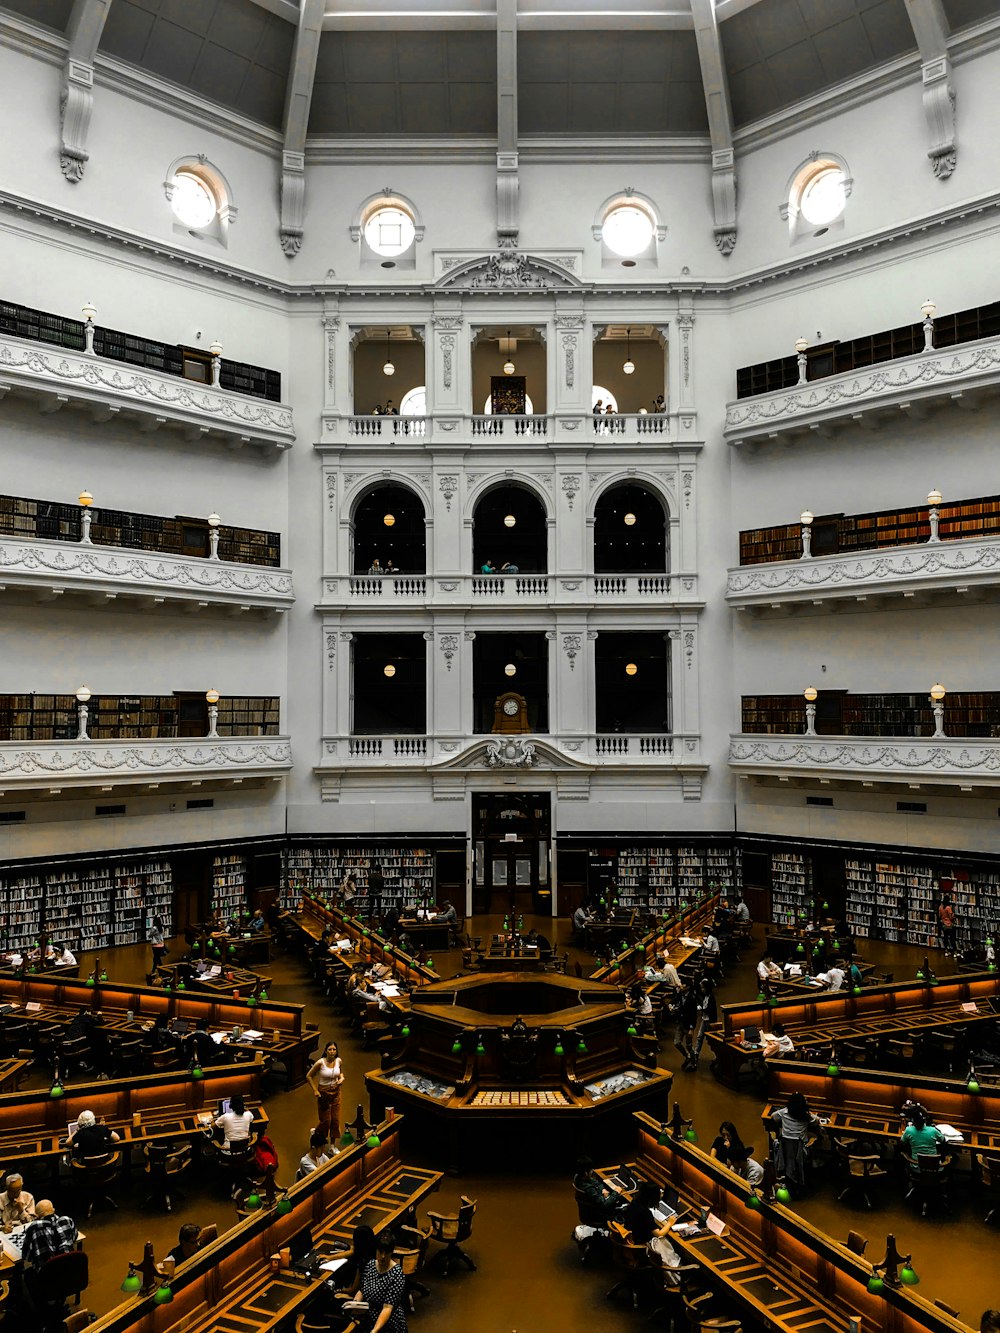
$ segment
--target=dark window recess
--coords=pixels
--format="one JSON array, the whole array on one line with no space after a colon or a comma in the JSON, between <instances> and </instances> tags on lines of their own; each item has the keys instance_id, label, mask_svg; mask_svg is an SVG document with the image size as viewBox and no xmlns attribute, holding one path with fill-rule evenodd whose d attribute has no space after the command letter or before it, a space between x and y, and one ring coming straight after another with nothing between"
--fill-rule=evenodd
<instances>
[{"instance_id":1,"label":"dark window recess","mask_svg":"<svg viewBox=\"0 0 1000 1333\"><path fill-rule=\"evenodd\" d=\"M126 808L125 804L98 805L95 810L95 817L104 817L122 815L126 814Z\"/></svg>"},{"instance_id":2,"label":"dark window recess","mask_svg":"<svg viewBox=\"0 0 1000 1333\"><path fill-rule=\"evenodd\" d=\"M5 811L0 813L0 824L9 824L26 822L26 811Z\"/></svg>"},{"instance_id":3,"label":"dark window recess","mask_svg":"<svg viewBox=\"0 0 1000 1333\"><path fill-rule=\"evenodd\" d=\"M895 329L867 335L847 342L836 341L807 349L807 380L814 380L919 353L924 349L923 324L916 323ZM1000 301L948 315L936 315L934 322L934 347L939 349L1000 334ZM743 398L794 387L799 379L797 355L785 357L737 369L737 398Z\"/></svg>"},{"instance_id":4,"label":"dark window recess","mask_svg":"<svg viewBox=\"0 0 1000 1333\"><path fill-rule=\"evenodd\" d=\"M897 801L896 806L897 812L906 813L916 813L925 814L927 811L927 806L925 802L907 801Z\"/></svg>"},{"instance_id":5,"label":"dark window recess","mask_svg":"<svg viewBox=\"0 0 1000 1333\"><path fill-rule=\"evenodd\" d=\"M210 358L206 351L165 344L96 324L94 334L94 352L100 357L208 383L211 379ZM47 343L70 350L84 351L85 347L84 322L0 301L0 333ZM220 386L237 393L281 402L281 375L276 371L223 359L220 368Z\"/></svg>"},{"instance_id":6,"label":"dark window recess","mask_svg":"<svg viewBox=\"0 0 1000 1333\"><path fill-rule=\"evenodd\" d=\"M827 807L832 807L834 803L833 797L823 796L807 796L804 801L807 805Z\"/></svg>"},{"instance_id":7,"label":"dark window recess","mask_svg":"<svg viewBox=\"0 0 1000 1333\"><path fill-rule=\"evenodd\" d=\"M186 806L187 810L214 808L214 799L210 798L197 798L193 799L187 799Z\"/></svg>"}]
</instances>

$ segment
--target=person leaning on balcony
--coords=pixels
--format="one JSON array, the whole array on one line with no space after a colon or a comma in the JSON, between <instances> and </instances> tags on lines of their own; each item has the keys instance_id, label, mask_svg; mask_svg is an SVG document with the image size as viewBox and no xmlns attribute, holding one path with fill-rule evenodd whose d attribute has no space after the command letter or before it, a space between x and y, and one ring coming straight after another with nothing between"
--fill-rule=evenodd
<instances>
[{"instance_id":1,"label":"person leaning on balcony","mask_svg":"<svg viewBox=\"0 0 1000 1333\"><path fill-rule=\"evenodd\" d=\"M520 572L519 567L515 564L506 561L500 568L500 573L516 575Z\"/></svg>"},{"instance_id":2,"label":"person leaning on balcony","mask_svg":"<svg viewBox=\"0 0 1000 1333\"><path fill-rule=\"evenodd\" d=\"M367 573L371 576L381 576L384 572L378 557L374 557Z\"/></svg>"},{"instance_id":3,"label":"person leaning on balcony","mask_svg":"<svg viewBox=\"0 0 1000 1333\"><path fill-rule=\"evenodd\" d=\"M496 570L495 566L488 557L481 566L481 574L494 574Z\"/></svg>"}]
</instances>

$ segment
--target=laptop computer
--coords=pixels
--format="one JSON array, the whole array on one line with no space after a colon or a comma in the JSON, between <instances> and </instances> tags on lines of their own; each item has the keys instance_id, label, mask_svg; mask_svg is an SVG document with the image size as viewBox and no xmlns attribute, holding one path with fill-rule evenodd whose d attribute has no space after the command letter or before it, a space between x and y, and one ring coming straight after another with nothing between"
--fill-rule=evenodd
<instances>
[{"instance_id":1,"label":"laptop computer","mask_svg":"<svg viewBox=\"0 0 1000 1333\"><path fill-rule=\"evenodd\" d=\"M289 1247L292 1269L298 1272L310 1274L317 1270L324 1259L314 1251L311 1227L307 1227L290 1240Z\"/></svg>"},{"instance_id":2,"label":"laptop computer","mask_svg":"<svg viewBox=\"0 0 1000 1333\"><path fill-rule=\"evenodd\" d=\"M184 1018L174 1019L171 1031L174 1036L183 1036L189 1031L190 1025L190 1021Z\"/></svg>"},{"instance_id":3,"label":"laptop computer","mask_svg":"<svg viewBox=\"0 0 1000 1333\"><path fill-rule=\"evenodd\" d=\"M760 1045L761 1041L760 1029L752 1025L746 1025L744 1028L744 1045L749 1046Z\"/></svg>"},{"instance_id":4,"label":"laptop computer","mask_svg":"<svg viewBox=\"0 0 1000 1333\"><path fill-rule=\"evenodd\" d=\"M220 1116L228 1113L231 1108L231 1098L225 1098L220 1100L219 1103L218 1115Z\"/></svg>"}]
</instances>

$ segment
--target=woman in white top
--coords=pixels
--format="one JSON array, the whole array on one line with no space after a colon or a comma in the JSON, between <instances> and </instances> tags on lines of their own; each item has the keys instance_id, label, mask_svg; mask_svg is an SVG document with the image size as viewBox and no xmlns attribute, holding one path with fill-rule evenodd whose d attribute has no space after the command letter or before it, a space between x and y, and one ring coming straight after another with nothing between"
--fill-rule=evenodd
<instances>
[{"instance_id":1,"label":"woman in white top","mask_svg":"<svg viewBox=\"0 0 1000 1333\"><path fill-rule=\"evenodd\" d=\"M317 1100L318 1117L317 1130L325 1132L331 1141L336 1142L340 1135L341 1089L344 1079L337 1044L332 1041L327 1043L320 1057L309 1070L306 1076Z\"/></svg>"},{"instance_id":2,"label":"woman in white top","mask_svg":"<svg viewBox=\"0 0 1000 1333\"><path fill-rule=\"evenodd\" d=\"M225 1137L224 1147L228 1150L236 1143L240 1143L248 1139L253 1121L253 1113L246 1109L241 1095L237 1094L230 1099L230 1109L215 1119L215 1126L223 1130Z\"/></svg>"}]
</instances>

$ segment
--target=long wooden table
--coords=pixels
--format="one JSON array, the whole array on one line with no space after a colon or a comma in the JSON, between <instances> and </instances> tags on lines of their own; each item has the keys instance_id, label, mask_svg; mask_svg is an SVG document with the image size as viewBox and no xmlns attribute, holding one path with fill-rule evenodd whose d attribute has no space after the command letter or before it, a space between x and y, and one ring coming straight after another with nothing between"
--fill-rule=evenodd
<instances>
[{"instance_id":1,"label":"long wooden table","mask_svg":"<svg viewBox=\"0 0 1000 1333\"><path fill-rule=\"evenodd\" d=\"M319 898L303 893L300 913L296 914L286 913L283 919L300 932L306 940L316 943L328 926L338 936L352 939L363 963L382 962L389 966L399 979L425 986L441 979L435 970L387 941L376 932L371 932L365 923L343 912L340 908L326 906Z\"/></svg>"},{"instance_id":2,"label":"long wooden table","mask_svg":"<svg viewBox=\"0 0 1000 1333\"><path fill-rule=\"evenodd\" d=\"M253 992L258 993L260 989L268 991L272 988L272 978L246 969L223 964L220 975L197 974L194 963L176 963L159 968L166 986L173 990L180 979L184 978L186 988L199 992L220 997L231 997L233 991L238 989L243 996Z\"/></svg>"},{"instance_id":3,"label":"long wooden table","mask_svg":"<svg viewBox=\"0 0 1000 1333\"><path fill-rule=\"evenodd\" d=\"M171 1285L175 1297L169 1305L155 1306L152 1295L131 1297L91 1326L88 1333L253 1333L267 1333L291 1328L295 1317L319 1291L327 1274L310 1277L291 1271L271 1273L268 1260L308 1226L317 1251L332 1251L350 1241L354 1227L367 1220L377 1232L406 1218L440 1183L441 1173L407 1165L399 1159L400 1118L379 1127L378 1147L354 1146L288 1189L292 1210L283 1214L262 1207L177 1268ZM139 1243L132 1259L141 1258Z\"/></svg>"},{"instance_id":4,"label":"long wooden table","mask_svg":"<svg viewBox=\"0 0 1000 1333\"><path fill-rule=\"evenodd\" d=\"M752 1054L741 1048L738 1031L753 1026L768 1032L779 1021L796 1046L829 1049L835 1042L902 1037L924 1030L996 1023L1000 1005L1000 980L994 972L943 978L933 987L917 981L893 983L864 989L857 995L850 991L819 992L809 996L784 998L769 1006L756 1001L721 1006L721 1021L709 1029L707 1038L714 1057L713 1070L722 1082L734 1083ZM978 1012L965 1012L963 1004L977 1004Z\"/></svg>"},{"instance_id":5,"label":"long wooden table","mask_svg":"<svg viewBox=\"0 0 1000 1333\"><path fill-rule=\"evenodd\" d=\"M17 1006L4 1014L4 1021L26 1022L33 1031L64 1029L82 1009L101 1013L103 1028L124 1037L141 1037L144 1024L161 1015L193 1023L202 1018L210 1030L249 1028L266 1033L259 1046L288 1068L290 1085L303 1082L318 1040L318 1026L304 1023L304 1006L269 1000L249 1007L246 998L212 997L187 990L183 992L104 981L92 986L78 980L29 977L23 980L0 978L0 1004Z\"/></svg>"},{"instance_id":6,"label":"long wooden table","mask_svg":"<svg viewBox=\"0 0 1000 1333\"><path fill-rule=\"evenodd\" d=\"M184 1138L196 1140L206 1126L208 1112L213 1120L220 1099L241 1094L259 1125L267 1125L268 1116L260 1104L263 1056L258 1054L252 1062L222 1067L206 1067L203 1079L195 1080L185 1071L83 1083L65 1083L62 1098L52 1098L48 1090L21 1091L0 1096L0 1163L5 1171L16 1165L36 1175L38 1167L57 1175L60 1156L66 1151L67 1123L77 1118L82 1110L91 1110L119 1134L122 1148L128 1150L152 1141ZM137 1114L141 1123L133 1123Z\"/></svg>"},{"instance_id":7,"label":"long wooden table","mask_svg":"<svg viewBox=\"0 0 1000 1333\"><path fill-rule=\"evenodd\" d=\"M700 952L700 945L688 946L681 943L682 937L699 938L712 923L720 902L720 894L711 894L685 909L666 918L659 927L643 936L636 944L622 951L607 965L595 971L590 979L624 986L634 977L637 971L655 960L656 955L668 948L670 961L678 969Z\"/></svg>"},{"instance_id":8,"label":"long wooden table","mask_svg":"<svg viewBox=\"0 0 1000 1333\"><path fill-rule=\"evenodd\" d=\"M844 1333L853 1317L861 1320L863 1329L907 1333L966 1333L968 1325L949 1315L911 1287L885 1288L880 1294L867 1291L872 1266L783 1205L766 1203L757 1211L744 1206L750 1190L745 1182L695 1145L662 1133L662 1126L642 1113L637 1115L639 1142L635 1168L640 1176L676 1190L682 1200L695 1214L706 1208L727 1225L722 1237L707 1233L685 1240L674 1234L670 1238L687 1262L698 1263L706 1280L759 1325L778 1333ZM916 1268L929 1257L914 1254Z\"/></svg>"},{"instance_id":9,"label":"long wooden table","mask_svg":"<svg viewBox=\"0 0 1000 1333\"><path fill-rule=\"evenodd\" d=\"M905 1101L914 1100L926 1107L936 1122L952 1125L964 1134L964 1144L955 1144L952 1149L995 1154L1000 1152L1000 1086L982 1081L979 1092L970 1093L965 1080L945 1079L886 1071L841 1067L836 1077L828 1074L825 1066L776 1059L768 1062L768 1102L761 1116L767 1124L773 1109L785 1105L792 1092L800 1091L807 1097L811 1110L825 1121L824 1130L832 1139L869 1138L885 1143L899 1141L902 1125L900 1110Z\"/></svg>"}]
</instances>

